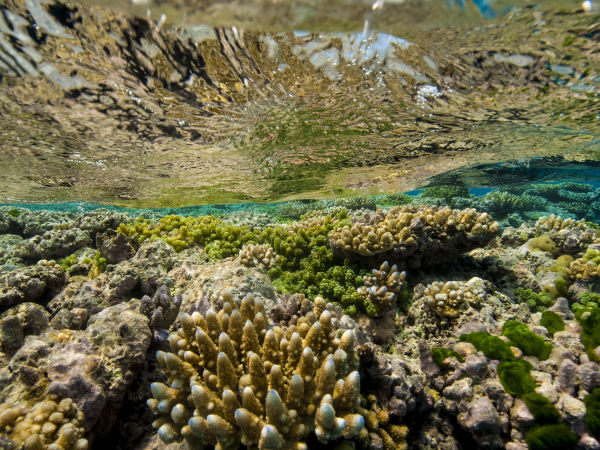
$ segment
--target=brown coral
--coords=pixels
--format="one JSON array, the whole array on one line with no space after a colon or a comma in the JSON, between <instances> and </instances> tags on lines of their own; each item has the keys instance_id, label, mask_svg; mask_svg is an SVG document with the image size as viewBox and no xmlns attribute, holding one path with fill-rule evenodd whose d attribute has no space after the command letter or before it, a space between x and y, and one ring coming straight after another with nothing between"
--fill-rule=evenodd
<instances>
[{"instance_id":1,"label":"brown coral","mask_svg":"<svg viewBox=\"0 0 600 450\"><path fill-rule=\"evenodd\" d=\"M204 314L180 315L181 328L169 337L172 353L157 352L157 360L168 378L166 383L153 383L151 387L154 398L148 400L149 407L160 416L153 424L164 443L184 438L193 445L209 445L221 449L236 449L241 444L251 447L275 449L280 448L305 448L304 440L312 431L324 444L342 437L351 438L363 431L364 418L355 412L359 402L360 380L354 348L355 334L349 330L338 336L332 325L332 318L323 301L315 301L314 314L300 319L297 326L269 328L263 305L248 295L242 301L239 307L227 301L218 313L210 309Z\"/></svg>"},{"instance_id":2,"label":"brown coral","mask_svg":"<svg viewBox=\"0 0 600 450\"><path fill-rule=\"evenodd\" d=\"M269 244L247 244L239 250L239 258L240 264L250 267L258 267L264 270L267 270L271 268L276 264L278 257Z\"/></svg>"},{"instance_id":3,"label":"brown coral","mask_svg":"<svg viewBox=\"0 0 600 450\"><path fill-rule=\"evenodd\" d=\"M479 304L483 297L483 292L479 288L455 281L451 281L444 283L438 282L434 282L426 287L424 294L424 298L427 305L439 316L445 318L454 318L458 316L461 310L465 309L470 305L475 306Z\"/></svg>"},{"instance_id":4,"label":"brown coral","mask_svg":"<svg viewBox=\"0 0 600 450\"><path fill-rule=\"evenodd\" d=\"M364 285L356 290L373 304L377 309L378 315L395 307L397 298L406 277L406 272L399 272L397 265L390 266L386 260L381 265L379 269L373 269L372 275L364 276Z\"/></svg>"},{"instance_id":5,"label":"brown coral","mask_svg":"<svg viewBox=\"0 0 600 450\"><path fill-rule=\"evenodd\" d=\"M0 434L6 437L11 442L26 449L43 449L47 448L69 450L87 450L88 442L84 437L84 431L81 425L83 421L83 414L77 410L76 406L70 398L66 398L59 401L57 396L52 395L30 408L22 404L12 405L5 403L0 405Z\"/></svg>"},{"instance_id":6,"label":"brown coral","mask_svg":"<svg viewBox=\"0 0 600 450\"><path fill-rule=\"evenodd\" d=\"M366 214L362 220L354 222L352 226L345 226L330 232L329 237L331 248L340 257L366 257L379 262L386 260L397 262L404 261L415 267L439 264L444 259L450 258L454 255L485 244L497 234L500 228L499 223L492 221L488 213L478 213L475 209L455 210L446 207L402 205L391 209L387 212L379 210L374 214Z\"/></svg>"}]
</instances>

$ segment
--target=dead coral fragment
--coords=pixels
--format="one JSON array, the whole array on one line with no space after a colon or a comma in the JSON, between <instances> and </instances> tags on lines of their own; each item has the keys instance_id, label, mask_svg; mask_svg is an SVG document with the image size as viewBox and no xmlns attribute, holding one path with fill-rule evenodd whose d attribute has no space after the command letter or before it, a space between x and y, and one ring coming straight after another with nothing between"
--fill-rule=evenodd
<instances>
[{"instance_id":1,"label":"dead coral fragment","mask_svg":"<svg viewBox=\"0 0 600 450\"><path fill-rule=\"evenodd\" d=\"M324 309L324 302L315 302L314 314L300 319L297 326L268 328L263 305L247 295L239 307L227 301L219 313L209 310L204 314L180 315L181 328L169 337L172 353L157 352L157 360L168 378L166 384L154 383L150 386L154 397L147 402L152 411L160 416L153 424L162 440L167 444L184 438L193 446L212 446L225 450L238 448L240 444L261 449L307 448L303 440L313 431L321 442L326 443L342 437L349 439L359 435L363 429L365 419L356 412L359 402L360 380L354 348L354 332L347 329L339 338L333 328L331 312Z\"/></svg>"},{"instance_id":2,"label":"dead coral fragment","mask_svg":"<svg viewBox=\"0 0 600 450\"><path fill-rule=\"evenodd\" d=\"M50 396L43 401L30 408L20 404L12 405L5 403L0 405L0 434L13 443L17 444L18 448L22 447L26 449L61 449L86 450L89 442L83 438L84 430L80 425L83 420L83 415L76 407L73 401L69 398L58 401L57 396Z\"/></svg>"},{"instance_id":3,"label":"dead coral fragment","mask_svg":"<svg viewBox=\"0 0 600 450\"><path fill-rule=\"evenodd\" d=\"M484 294L479 288L467 285L466 283L455 281L450 281L445 283L435 282L427 286L424 293L425 303L439 316L445 318L456 318L460 313L460 311L466 309L469 305L476 306L483 300Z\"/></svg>"},{"instance_id":4,"label":"dead coral fragment","mask_svg":"<svg viewBox=\"0 0 600 450\"><path fill-rule=\"evenodd\" d=\"M386 260L380 267L379 270L373 269L371 276L364 276L364 285L356 290L377 309L377 315L394 308L396 304L397 295L399 294L406 276L406 272L400 272L395 264L390 268L389 264Z\"/></svg>"},{"instance_id":5,"label":"dead coral fragment","mask_svg":"<svg viewBox=\"0 0 600 450\"><path fill-rule=\"evenodd\" d=\"M239 255L240 264L250 267L259 267L264 270L268 270L274 266L278 260L278 257L269 244L248 244L241 248Z\"/></svg>"}]
</instances>

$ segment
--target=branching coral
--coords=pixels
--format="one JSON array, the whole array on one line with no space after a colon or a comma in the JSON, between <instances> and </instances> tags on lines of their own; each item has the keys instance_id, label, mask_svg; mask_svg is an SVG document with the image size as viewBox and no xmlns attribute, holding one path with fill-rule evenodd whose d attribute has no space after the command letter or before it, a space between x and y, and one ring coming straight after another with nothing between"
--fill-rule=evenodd
<instances>
[{"instance_id":1,"label":"branching coral","mask_svg":"<svg viewBox=\"0 0 600 450\"><path fill-rule=\"evenodd\" d=\"M399 294L406 276L406 272L400 272L395 264L390 268L390 264L386 261L380 265L379 270L373 268L372 275L363 276L364 284L358 290L368 303L367 312L371 315L378 315L395 307L398 294ZM374 309L372 312L368 309Z\"/></svg>"},{"instance_id":2,"label":"branching coral","mask_svg":"<svg viewBox=\"0 0 600 450\"><path fill-rule=\"evenodd\" d=\"M453 210L446 207L410 206L405 205L393 208L387 212L379 211L374 214L366 214L364 218L348 226L337 228L329 233L330 246L337 255L345 257L369 257L380 262L386 259L392 261L410 260L410 265L415 266L439 264L445 258L452 258L456 253L468 250L485 244L497 234L500 228L499 223L492 221L488 213L477 213L475 209Z\"/></svg>"},{"instance_id":3,"label":"branching coral","mask_svg":"<svg viewBox=\"0 0 600 450\"><path fill-rule=\"evenodd\" d=\"M465 309L470 305L477 305L483 300L483 293L479 288L468 285L462 282L450 281L445 283L435 282L427 286L424 293L424 297L427 305L439 316L445 318L454 318L458 316L461 310Z\"/></svg>"},{"instance_id":4,"label":"branching coral","mask_svg":"<svg viewBox=\"0 0 600 450\"><path fill-rule=\"evenodd\" d=\"M270 245L266 244L247 244L239 251L239 259L241 264L250 267L259 267L264 270L267 270L273 267L276 263L278 259Z\"/></svg>"},{"instance_id":5,"label":"branching coral","mask_svg":"<svg viewBox=\"0 0 600 450\"><path fill-rule=\"evenodd\" d=\"M324 309L324 301L315 302L314 316L308 316L285 330L279 327L268 328L263 304L246 295L238 308L227 301L218 313L210 309L204 314L180 315L181 328L169 337L172 353L158 352L157 359L167 378L167 384L153 382L151 389L154 397L148 400L149 407L160 416L153 424L162 440L168 443L184 438L193 445L209 445L221 449L237 449L240 444L263 449L292 448L306 448L304 441L312 431L322 443L364 434L364 417L356 413L359 401L360 381L354 349L354 333L349 329L339 338L332 326L331 313Z\"/></svg>"},{"instance_id":6,"label":"branching coral","mask_svg":"<svg viewBox=\"0 0 600 450\"><path fill-rule=\"evenodd\" d=\"M582 257L577 259L570 263L568 273L572 280L589 280L600 277L600 251L594 250L588 250Z\"/></svg>"},{"instance_id":7,"label":"branching coral","mask_svg":"<svg viewBox=\"0 0 600 450\"><path fill-rule=\"evenodd\" d=\"M598 230L582 219L578 221L570 218L566 219L553 215L546 217L542 217L538 219L535 226L538 233L549 233L549 237L555 242L562 252L573 254L585 250L588 245L600 241L600 234Z\"/></svg>"},{"instance_id":8,"label":"branching coral","mask_svg":"<svg viewBox=\"0 0 600 450\"><path fill-rule=\"evenodd\" d=\"M0 406L0 434L4 435L8 441L26 449L40 449L87 450L88 443L84 436L84 431L81 425L83 421L83 414L78 410L72 400L68 398L60 400L55 396L50 396L43 401L30 408L20 404L12 405L5 403Z\"/></svg>"}]
</instances>

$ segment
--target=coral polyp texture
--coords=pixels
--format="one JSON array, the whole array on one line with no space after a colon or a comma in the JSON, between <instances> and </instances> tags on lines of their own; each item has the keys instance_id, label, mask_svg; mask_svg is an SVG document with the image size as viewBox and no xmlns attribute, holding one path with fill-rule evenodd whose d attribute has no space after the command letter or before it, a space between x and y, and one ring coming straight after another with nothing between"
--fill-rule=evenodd
<instances>
[{"instance_id":1,"label":"coral polyp texture","mask_svg":"<svg viewBox=\"0 0 600 450\"><path fill-rule=\"evenodd\" d=\"M399 294L406 276L406 272L398 270L397 264L390 267L389 263L386 261L381 264L379 269L373 269L372 274L364 276L364 285L356 290L368 301L367 310L371 305L376 311L366 311L371 315L375 315L380 314L395 307L398 295Z\"/></svg>"},{"instance_id":2,"label":"coral polyp texture","mask_svg":"<svg viewBox=\"0 0 600 450\"><path fill-rule=\"evenodd\" d=\"M456 318L462 310L466 309L469 305L476 306L480 304L484 298L484 294L481 288L461 282L455 281L443 282L433 282L425 288L424 297L426 304L439 316L445 318Z\"/></svg>"},{"instance_id":3,"label":"coral polyp texture","mask_svg":"<svg viewBox=\"0 0 600 450\"><path fill-rule=\"evenodd\" d=\"M0 404L0 436L4 437L4 442L0 440L4 448L44 449L61 450L87 450L88 442L84 437L84 431L82 427L83 415L70 398L60 400L55 396L51 396L31 407L21 404L10 405L6 403Z\"/></svg>"},{"instance_id":4,"label":"coral polyp texture","mask_svg":"<svg viewBox=\"0 0 600 450\"><path fill-rule=\"evenodd\" d=\"M580 258L578 258L571 262L568 269L568 273L571 279L576 280L591 280L600 278L600 251L590 249Z\"/></svg>"},{"instance_id":5,"label":"coral polyp texture","mask_svg":"<svg viewBox=\"0 0 600 450\"><path fill-rule=\"evenodd\" d=\"M266 244L248 244L240 249L239 256L240 264L250 267L259 267L264 270L268 270L274 266L278 260L277 256L270 245Z\"/></svg>"},{"instance_id":6,"label":"coral polyp texture","mask_svg":"<svg viewBox=\"0 0 600 450\"><path fill-rule=\"evenodd\" d=\"M596 243L600 243L600 231L589 223L583 220L564 219L559 216L551 215L547 217L540 217L535 224L535 228L538 233L547 233L562 253L572 254L583 251L591 244Z\"/></svg>"},{"instance_id":7,"label":"coral polyp texture","mask_svg":"<svg viewBox=\"0 0 600 450\"><path fill-rule=\"evenodd\" d=\"M354 224L333 230L329 234L329 242L334 253L341 257L362 258L381 262L385 260L396 262L405 261L410 267L433 266L452 258L457 254L487 244L500 231L500 225L491 219L488 213L479 213L474 209L461 210L444 207L403 205L393 208L386 212L379 210L375 214L367 213L362 219L354 220Z\"/></svg>"},{"instance_id":8,"label":"coral polyp texture","mask_svg":"<svg viewBox=\"0 0 600 450\"><path fill-rule=\"evenodd\" d=\"M169 336L171 352L157 352L157 360L167 379L166 383L155 382L151 386L153 397L147 402L151 410L160 417L152 423L165 444L186 438L190 445L214 447L218 449L236 449L242 444L251 448L270 449L306 448L305 440L313 432L322 443L329 443L343 437L349 439L366 433L363 416L357 413L359 406L360 381L354 349L355 333L349 329L339 336L333 328L331 313L322 299L315 301L314 311L286 329L268 326L264 305L249 295L242 299L239 309L234 303L226 302L218 313L210 309L204 314L196 313L180 315L181 328Z\"/></svg>"}]
</instances>

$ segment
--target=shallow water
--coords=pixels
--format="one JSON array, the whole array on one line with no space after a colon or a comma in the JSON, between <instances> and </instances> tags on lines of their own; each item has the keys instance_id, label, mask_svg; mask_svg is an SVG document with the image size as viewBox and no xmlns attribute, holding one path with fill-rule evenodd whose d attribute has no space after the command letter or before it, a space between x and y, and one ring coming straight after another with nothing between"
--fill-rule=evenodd
<instances>
[{"instance_id":1,"label":"shallow water","mask_svg":"<svg viewBox=\"0 0 600 450\"><path fill-rule=\"evenodd\" d=\"M259 2L191 6L184 2L151 4L149 19L126 15L132 13L76 4L42 3L35 1L4 3L0 31L4 40L0 51L1 191L4 203L85 201L134 207L157 207L381 194L406 191L428 185L432 177L453 169L486 174L473 166L505 162L521 165L533 158L559 155L569 161L600 160L600 73L598 10L594 3L587 12L578 2L545 2L540 5L499 2L427 2L385 3L380 9L364 3L333 3L319 10L315 5L280 2L266 8ZM481 186L473 174L467 186ZM168 20L164 23L158 18L164 12Z\"/></svg>"}]
</instances>

